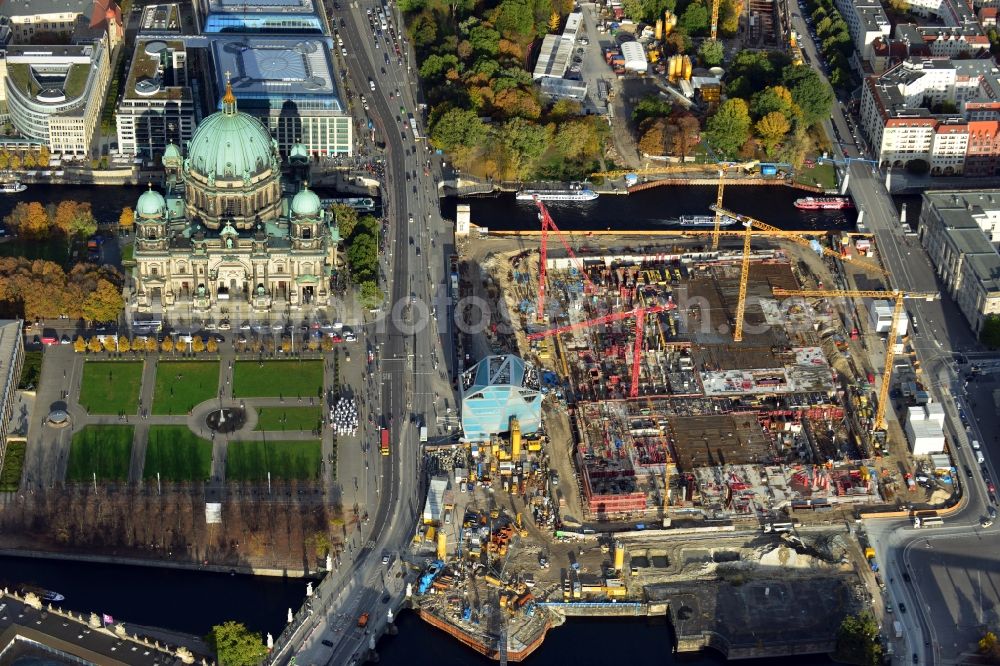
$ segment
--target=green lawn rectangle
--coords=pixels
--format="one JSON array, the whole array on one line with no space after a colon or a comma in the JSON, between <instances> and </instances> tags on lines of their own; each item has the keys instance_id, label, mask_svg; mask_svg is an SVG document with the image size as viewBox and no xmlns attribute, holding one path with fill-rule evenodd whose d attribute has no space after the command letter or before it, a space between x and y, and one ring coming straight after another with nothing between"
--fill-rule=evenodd
<instances>
[{"instance_id":1,"label":"green lawn rectangle","mask_svg":"<svg viewBox=\"0 0 1000 666\"><path fill-rule=\"evenodd\" d=\"M323 362L316 360L301 361L297 360L287 361L237 361L234 368L233 395L237 398L264 397L285 397L298 398L319 397L322 391L323 379Z\"/></svg>"},{"instance_id":2,"label":"green lawn rectangle","mask_svg":"<svg viewBox=\"0 0 1000 666\"><path fill-rule=\"evenodd\" d=\"M211 474L212 442L195 435L186 425L151 425L149 431L143 473L144 479L155 479L158 472L162 481L201 481L209 478Z\"/></svg>"},{"instance_id":3,"label":"green lawn rectangle","mask_svg":"<svg viewBox=\"0 0 1000 666\"><path fill-rule=\"evenodd\" d=\"M195 405L218 396L220 364L216 361L159 361L157 366L152 411L153 415L186 415Z\"/></svg>"},{"instance_id":4,"label":"green lawn rectangle","mask_svg":"<svg viewBox=\"0 0 1000 666\"><path fill-rule=\"evenodd\" d=\"M24 462L26 447L26 442L8 442L2 468L0 468L0 492L16 492L19 487Z\"/></svg>"},{"instance_id":5,"label":"green lawn rectangle","mask_svg":"<svg viewBox=\"0 0 1000 666\"><path fill-rule=\"evenodd\" d=\"M835 166L830 163L825 162L816 164L811 167L802 167L796 171L794 178L795 181L806 185L817 186L827 190L831 190L837 188L837 176Z\"/></svg>"},{"instance_id":6,"label":"green lawn rectangle","mask_svg":"<svg viewBox=\"0 0 1000 666\"><path fill-rule=\"evenodd\" d=\"M98 481L127 481L129 471L134 430L134 426L104 425L88 425L73 435L67 470L67 482L91 482L95 472Z\"/></svg>"},{"instance_id":7,"label":"green lawn rectangle","mask_svg":"<svg viewBox=\"0 0 1000 666\"><path fill-rule=\"evenodd\" d=\"M302 406L282 407L260 407L256 408L258 419L255 431L311 431L321 426L322 413L319 406Z\"/></svg>"},{"instance_id":8,"label":"green lawn rectangle","mask_svg":"<svg viewBox=\"0 0 1000 666\"><path fill-rule=\"evenodd\" d=\"M92 414L117 414L121 412L134 415L137 411L141 388L143 366L141 362L85 362L79 401L81 406Z\"/></svg>"},{"instance_id":9,"label":"green lawn rectangle","mask_svg":"<svg viewBox=\"0 0 1000 666\"><path fill-rule=\"evenodd\" d=\"M25 351L22 370L18 388L25 390L37 388L39 382L42 362L42 351Z\"/></svg>"},{"instance_id":10,"label":"green lawn rectangle","mask_svg":"<svg viewBox=\"0 0 1000 666\"><path fill-rule=\"evenodd\" d=\"M226 472L227 480L236 481L266 481L269 471L273 479L294 479L309 480L318 478L320 471L321 455L321 443L317 439L306 441L279 441L269 442L243 441L233 442L228 445Z\"/></svg>"}]
</instances>

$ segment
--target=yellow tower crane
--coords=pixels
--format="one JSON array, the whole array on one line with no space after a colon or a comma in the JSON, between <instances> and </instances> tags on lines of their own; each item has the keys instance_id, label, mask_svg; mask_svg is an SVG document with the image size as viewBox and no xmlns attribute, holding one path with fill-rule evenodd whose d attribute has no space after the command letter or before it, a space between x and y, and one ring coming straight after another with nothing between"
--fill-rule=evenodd
<instances>
[{"instance_id":1,"label":"yellow tower crane","mask_svg":"<svg viewBox=\"0 0 1000 666\"><path fill-rule=\"evenodd\" d=\"M716 210L712 240L712 250L718 249L721 223L724 216L720 211L722 208L726 174L729 169L740 169L748 171L758 166L759 162L755 162L737 163L719 163L719 179L716 206Z\"/></svg>"},{"instance_id":2,"label":"yellow tower crane","mask_svg":"<svg viewBox=\"0 0 1000 666\"><path fill-rule=\"evenodd\" d=\"M713 41L717 39L718 25L720 10L720 0L713 0L710 27L711 28L710 37Z\"/></svg>"},{"instance_id":3,"label":"yellow tower crane","mask_svg":"<svg viewBox=\"0 0 1000 666\"><path fill-rule=\"evenodd\" d=\"M778 297L828 298L832 297L869 298L892 300L895 302L890 329L887 340L882 382L880 389L874 425L874 431L885 431L885 414L887 409L898 328L898 322L903 309L903 300L909 298L921 298L929 301L938 298L939 294L929 293L904 292L899 290L887 291L849 290L844 291L816 290L786 290L774 287L773 294Z\"/></svg>"},{"instance_id":4,"label":"yellow tower crane","mask_svg":"<svg viewBox=\"0 0 1000 666\"><path fill-rule=\"evenodd\" d=\"M736 318L734 332L734 342L742 342L746 295L750 263L750 239L753 231L763 231L786 237L802 245L812 247L810 241L804 236L783 234L778 228L751 217L733 212L719 206L712 206L712 210L719 214L732 218L743 224L745 228ZM874 264L862 261L852 261L853 264L888 277L888 272ZM820 249L824 255L842 260L846 258L824 246L820 245Z\"/></svg>"}]
</instances>

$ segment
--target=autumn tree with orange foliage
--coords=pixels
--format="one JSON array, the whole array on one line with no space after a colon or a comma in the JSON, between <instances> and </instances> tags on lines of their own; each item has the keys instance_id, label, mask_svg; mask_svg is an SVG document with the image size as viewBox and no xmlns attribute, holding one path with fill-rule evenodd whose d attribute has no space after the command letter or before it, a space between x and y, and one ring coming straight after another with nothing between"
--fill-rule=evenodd
<instances>
[{"instance_id":1,"label":"autumn tree with orange foliage","mask_svg":"<svg viewBox=\"0 0 1000 666\"><path fill-rule=\"evenodd\" d=\"M33 261L18 257L0 258L0 317L22 317L29 320L40 319L53 319L65 314L71 319L99 317L91 320L105 321L116 319L123 306L121 291L122 276L112 268L108 266L98 268L88 264L78 264L68 274L55 262L40 260Z\"/></svg>"}]
</instances>

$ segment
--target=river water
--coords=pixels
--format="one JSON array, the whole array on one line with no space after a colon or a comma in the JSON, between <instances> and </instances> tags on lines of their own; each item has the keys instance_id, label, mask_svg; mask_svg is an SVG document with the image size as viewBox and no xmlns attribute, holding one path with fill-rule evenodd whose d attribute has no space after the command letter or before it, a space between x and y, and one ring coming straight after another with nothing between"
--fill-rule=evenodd
<instances>
[{"instance_id":1,"label":"river water","mask_svg":"<svg viewBox=\"0 0 1000 666\"><path fill-rule=\"evenodd\" d=\"M679 229L673 221L681 215L711 215L710 206L716 203L717 191L716 186L672 186L648 189L625 196L604 194L592 202L574 203L547 202L547 206L558 227L563 230L596 231L635 231ZM727 186L724 193L724 207L737 213L745 214L783 229L847 229L853 227L857 217L854 209L835 211L799 211L792 202L808 194L801 190L780 186ZM461 199L447 198L442 201L442 213L446 218L454 219L456 205L461 202L471 205L471 223L494 230L537 230L539 226L535 204L527 201L516 201L511 193L498 196Z\"/></svg>"},{"instance_id":2,"label":"river water","mask_svg":"<svg viewBox=\"0 0 1000 666\"><path fill-rule=\"evenodd\" d=\"M305 595L304 580L218 574L193 571L0 556L0 585L31 584L66 595L63 607L79 612L107 613L120 621L165 628L197 636L207 635L213 625L235 618L256 631L278 635L284 625L288 607L297 609ZM625 663L631 665L667 665L716 666L726 662L716 653L675 658L671 653L671 629L664 619L575 619L549 633L544 643L526 662L531 666L550 666ZM377 644L382 664L414 666L484 666L495 664L422 621L413 613L405 611L397 618L398 635L385 637ZM807 666L833 663L823 655L742 662L750 666Z\"/></svg>"},{"instance_id":3,"label":"river water","mask_svg":"<svg viewBox=\"0 0 1000 666\"><path fill-rule=\"evenodd\" d=\"M651 230L679 228L669 223L681 215L711 215L709 207L715 203L717 189L713 186L675 186L649 189L626 196L604 195L591 202L570 204L551 201L548 206L558 226L565 230ZM800 190L778 186L728 186L725 191L724 206L736 212L752 216L781 228L798 229L852 227L856 219L855 211L799 211L792 205L794 200L807 194ZM53 187L31 186L25 192L15 195L0 195L0 220L9 213L18 201L38 201L45 204L67 200L90 201L97 220L106 223L116 222L124 206L134 206L144 187ZM538 223L535 206L530 202L517 202L512 193L498 196L466 199L446 198L442 200L442 212L446 218L453 220L457 203L470 203L473 224L498 230L537 229ZM317 190L320 196L335 196L333 191Z\"/></svg>"}]
</instances>

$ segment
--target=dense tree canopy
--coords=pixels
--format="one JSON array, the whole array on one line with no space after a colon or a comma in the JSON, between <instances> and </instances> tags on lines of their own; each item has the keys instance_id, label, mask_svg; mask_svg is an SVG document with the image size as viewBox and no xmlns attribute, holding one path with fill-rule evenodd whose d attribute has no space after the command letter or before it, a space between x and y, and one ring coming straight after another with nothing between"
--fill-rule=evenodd
<instances>
[{"instance_id":1,"label":"dense tree canopy","mask_svg":"<svg viewBox=\"0 0 1000 666\"><path fill-rule=\"evenodd\" d=\"M789 65L782 72L782 84L791 92L792 98L801 111L803 122L807 127L816 124L829 116L834 98L833 92L814 69L806 65Z\"/></svg>"},{"instance_id":2,"label":"dense tree canopy","mask_svg":"<svg viewBox=\"0 0 1000 666\"><path fill-rule=\"evenodd\" d=\"M838 631L836 651L834 655L836 659L843 662L865 666L877 666L882 663L882 648L879 639L879 628L876 620L868 611L858 615L850 615L844 618Z\"/></svg>"},{"instance_id":3,"label":"dense tree canopy","mask_svg":"<svg viewBox=\"0 0 1000 666\"><path fill-rule=\"evenodd\" d=\"M707 33L709 28L709 12L706 6L700 0L690 3L680 17L679 24L689 36L698 36Z\"/></svg>"},{"instance_id":4,"label":"dense tree canopy","mask_svg":"<svg viewBox=\"0 0 1000 666\"><path fill-rule=\"evenodd\" d=\"M260 634L251 632L243 624L232 621L228 621L221 625L214 626L208 638L218 657L219 666L257 666L267 654L267 649ZM194 337L200 341L201 337Z\"/></svg>"},{"instance_id":5,"label":"dense tree canopy","mask_svg":"<svg viewBox=\"0 0 1000 666\"><path fill-rule=\"evenodd\" d=\"M791 124L786 116L779 112L774 111L767 114L757 121L755 127L769 157L773 157L774 151L778 143L782 141L791 129Z\"/></svg>"},{"instance_id":6,"label":"dense tree canopy","mask_svg":"<svg viewBox=\"0 0 1000 666\"><path fill-rule=\"evenodd\" d=\"M583 115L579 103L562 101L551 104L541 97L529 71L525 69L532 45L572 10L573 0L491 0L486 6L469 3L447 3L442 0L404 0L400 1L417 52L418 70L424 82L429 105L428 132L432 146L449 153L451 163L469 175L525 180L535 178L565 179L578 178L597 168L608 128ZM646 0L649 10L659 15L673 0Z\"/></svg>"},{"instance_id":7,"label":"dense tree canopy","mask_svg":"<svg viewBox=\"0 0 1000 666\"><path fill-rule=\"evenodd\" d=\"M799 117L800 111L794 102L790 91L783 86L777 85L768 87L753 95L750 102L750 108L752 116L759 119L773 112L778 112L785 116L790 122Z\"/></svg>"},{"instance_id":8,"label":"dense tree canopy","mask_svg":"<svg viewBox=\"0 0 1000 666\"><path fill-rule=\"evenodd\" d=\"M656 118L665 117L669 115L671 111L671 105L665 100L656 95L648 95L636 103L632 112L632 119L638 125L648 118Z\"/></svg>"},{"instance_id":9,"label":"dense tree canopy","mask_svg":"<svg viewBox=\"0 0 1000 666\"><path fill-rule=\"evenodd\" d=\"M115 319L123 306L120 288L122 276L108 266L99 268L89 264L78 264L68 274L57 264L47 261L32 261L22 258L0 258L0 317L20 317L28 320L56 318L64 314L74 319L83 318L102 321Z\"/></svg>"},{"instance_id":10,"label":"dense tree canopy","mask_svg":"<svg viewBox=\"0 0 1000 666\"><path fill-rule=\"evenodd\" d=\"M28 239L45 239L57 234L69 239L88 236L96 233L97 223L92 212L90 203L66 200L53 205L45 206L37 202L19 202L14 209L4 220L18 235Z\"/></svg>"},{"instance_id":11,"label":"dense tree canopy","mask_svg":"<svg viewBox=\"0 0 1000 666\"><path fill-rule=\"evenodd\" d=\"M480 145L486 136L486 126L474 112L466 109L452 108L442 114L432 126L431 131L431 142L437 148L450 151L462 147L468 147Z\"/></svg>"},{"instance_id":12,"label":"dense tree canopy","mask_svg":"<svg viewBox=\"0 0 1000 666\"><path fill-rule=\"evenodd\" d=\"M653 23L659 18L663 17L665 11L675 11L677 3L676 0L622 0L622 7L624 12L631 18L636 21L643 21Z\"/></svg>"},{"instance_id":13,"label":"dense tree canopy","mask_svg":"<svg viewBox=\"0 0 1000 666\"><path fill-rule=\"evenodd\" d=\"M703 65L707 67L712 67L720 65L723 61L724 53L724 47L723 43L717 40L713 40L709 39L704 41L698 49L698 55Z\"/></svg>"},{"instance_id":14,"label":"dense tree canopy","mask_svg":"<svg viewBox=\"0 0 1000 666\"><path fill-rule=\"evenodd\" d=\"M711 146L723 157L729 159L734 158L750 136L751 121L747 104L744 100L737 98L732 98L725 101L713 116L706 121L705 136Z\"/></svg>"},{"instance_id":15,"label":"dense tree canopy","mask_svg":"<svg viewBox=\"0 0 1000 666\"><path fill-rule=\"evenodd\" d=\"M987 316L980 333L980 339L982 343L994 349L1000 348L1000 315L994 315Z\"/></svg>"}]
</instances>

